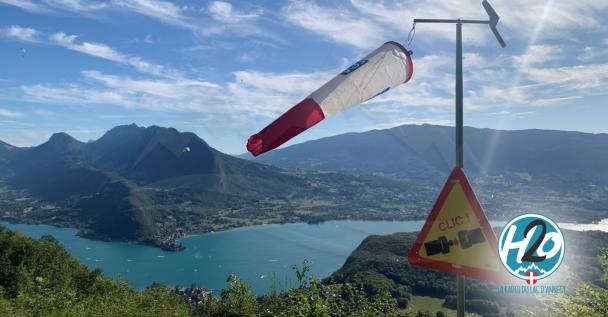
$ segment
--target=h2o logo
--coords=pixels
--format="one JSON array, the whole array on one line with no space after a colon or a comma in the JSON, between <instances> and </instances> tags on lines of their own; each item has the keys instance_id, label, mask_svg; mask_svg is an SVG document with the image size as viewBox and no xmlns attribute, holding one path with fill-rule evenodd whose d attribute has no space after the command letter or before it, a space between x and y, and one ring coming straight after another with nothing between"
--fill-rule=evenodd
<instances>
[{"instance_id":1,"label":"h2o logo","mask_svg":"<svg viewBox=\"0 0 608 317\"><path fill-rule=\"evenodd\" d=\"M499 240L499 256L506 269L513 275L521 279L526 280L528 284L536 284L536 281L547 277L555 271L559 266L563 259L565 248L563 235L557 225L551 220L544 216L536 214L525 214L515 218L507 223L501 232Z\"/></svg>"}]
</instances>

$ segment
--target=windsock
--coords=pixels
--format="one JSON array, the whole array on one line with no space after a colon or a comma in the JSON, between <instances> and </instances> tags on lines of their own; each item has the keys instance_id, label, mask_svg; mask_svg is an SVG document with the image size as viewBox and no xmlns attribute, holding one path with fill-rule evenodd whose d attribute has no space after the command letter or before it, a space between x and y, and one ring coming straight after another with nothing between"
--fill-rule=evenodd
<instances>
[{"instance_id":1,"label":"windsock","mask_svg":"<svg viewBox=\"0 0 608 317\"><path fill-rule=\"evenodd\" d=\"M411 79L413 72L413 65L410 52L399 43L391 41L384 44L336 76L293 107L259 132L251 136L247 143L247 148L255 157L276 148L324 119L332 115L373 98Z\"/></svg>"}]
</instances>

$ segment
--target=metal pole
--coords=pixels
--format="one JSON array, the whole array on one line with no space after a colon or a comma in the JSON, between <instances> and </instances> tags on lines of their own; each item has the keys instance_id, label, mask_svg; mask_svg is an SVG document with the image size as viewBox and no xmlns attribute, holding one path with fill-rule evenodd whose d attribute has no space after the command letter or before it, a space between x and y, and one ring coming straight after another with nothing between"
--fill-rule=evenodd
<instances>
[{"instance_id":1,"label":"metal pole","mask_svg":"<svg viewBox=\"0 0 608 317\"><path fill-rule=\"evenodd\" d=\"M456 149L456 167L463 168L463 81L462 58L462 25L459 21L456 25L456 74L455 97L455 129L456 133L455 137Z\"/></svg>"},{"instance_id":2,"label":"metal pole","mask_svg":"<svg viewBox=\"0 0 608 317\"><path fill-rule=\"evenodd\" d=\"M462 23L473 24L488 24L500 45L504 48L506 44L498 32L496 28L499 19L498 15L487 1L483 0L482 4L489 18L487 21L475 20L451 19L414 19L414 23L456 23L456 74L455 97L455 142L456 168L463 168L464 164L463 155L463 77L462 54ZM457 317L465 317L465 277L461 275L457 275Z\"/></svg>"},{"instance_id":3,"label":"metal pole","mask_svg":"<svg viewBox=\"0 0 608 317\"><path fill-rule=\"evenodd\" d=\"M463 168L463 81L462 58L462 24L459 20L456 26L456 74L455 97L455 127L456 167ZM457 317L465 317L465 277L461 275L457 275Z\"/></svg>"},{"instance_id":4,"label":"metal pole","mask_svg":"<svg viewBox=\"0 0 608 317\"><path fill-rule=\"evenodd\" d=\"M461 275L457 275L457 317L464 317L465 315L465 277Z\"/></svg>"}]
</instances>

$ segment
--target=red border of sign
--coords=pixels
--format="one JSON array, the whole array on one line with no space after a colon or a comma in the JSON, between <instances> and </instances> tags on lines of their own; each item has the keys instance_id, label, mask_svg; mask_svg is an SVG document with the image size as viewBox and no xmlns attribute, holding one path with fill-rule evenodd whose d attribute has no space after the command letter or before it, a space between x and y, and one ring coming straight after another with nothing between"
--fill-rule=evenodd
<instances>
[{"instance_id":1,"label":"red border of sign","mask_svg":"<svg viewBox=\"0 0 608 317\"><path fill-rule=\"evenodd\" d=\"M508 282L507 277L501 265L498 257L496 236L483 211L464 172L461 168L454 168L447 180L435 204L414 244L408 254L408 260L411 265L418 266L460 275L497 282ZM481 228L497 258L499 268L499 272L494 272L476 268L461 266L463 267L455 267L452 263L427 259L420 257L419 251L424 241L448 196L453 186L453 180L458 180L472 209L479 220Z\"/></svg>"}]
</instances>

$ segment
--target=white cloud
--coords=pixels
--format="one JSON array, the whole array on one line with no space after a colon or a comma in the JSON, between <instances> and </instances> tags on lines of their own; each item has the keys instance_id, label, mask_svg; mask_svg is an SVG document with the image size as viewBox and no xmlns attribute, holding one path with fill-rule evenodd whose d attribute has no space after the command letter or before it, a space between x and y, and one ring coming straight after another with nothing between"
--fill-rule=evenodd
<instances>
[{"instance_id":1,"label":"white cloud","mask_svg":"<svg viewBox=\"0 0 608 317\"><path fill-rule=\"evenodd\" d=\"M234 77L233 81L227 84L227 91L233 103L242 111L248 111L252 115L272 117L277 115L288 109L304 98L314 90L332 78L339 71L322 71L307 73L284 73L280 74L268 73L263 73L255 71L239 71L233 73Z\"/></svg>"},{"instance_id":2,"label":"white cloud","mask_svg":"<svg viewBox=\"0 0 608 317\"><path fill-rule=\"evenodd\" d=\"M547 106L557 105L595 95L606 95L608 87L608 63L603 63L583 65L559 66L547 65L543 63L544 58L527 62L527 67L517 66L495 77L490 77L485 80L474 83L481 88L464 96L468 99L464 104L477 109L484 109L494 106L503 106L510 107L515 106L524 107Z\"/></svg>"},{"instance_id":3,"label":"white cloud","mask_svg":"<svg viewBox=\"0 0 608 317\"><path fill-rule=\"evenodd\" d=\"M105 44L85 41L79 41L77 35L70 35L63 32L59 32L49 35L47 41L42 37L42 33L30 27L12 26L0 30L0 34L5 37L25 41L56 45L85 54L130 66L140 72L157 76L173 78L180 77L184 77L183 72L150 62L138 56L133 56L122 53L111 47Z\"/></svg>"},{"instance_id":4,"label":"white cloud","mask_svg":"<svg viewBox=\"0 0 608 317\"><path fill-rule=\"evenodd\" d=\"M608 54L608 48L601 47L597 47L585 46L584 48L580 49L577 56L577 60L581 61L582 62L588 62L599 59L601 57L607 56Z\"/></svg>"},{"instance_id":5,"label":"white cloud","mask_svg":"<svg viewBox=\"0 0 608 317\"><path fill-rule=\"evenodd\" d=\"M350 0L351 4L358 9L360 14L366 16L371 16L377 23L381 23L392 30L391 34L398 34L404 37L410 29L414 18L436 18L449 19L463 17L461 18L486 19L485 14L479 2L470 0L466 1L460 0L438 1L412 1L408 2L398 1L389 1L383 2L364 0ZM439 37L443 40L455 42L455 30L453 25L443 24L419 24L417 27L416 41L428 42L432 39ZM488 36L488 30L477 27L466 28L464 32L468 44L486 44Z\"/></svg>"},{"instance_id":6,"label":"white cloud","mask_svg":"<svg viewBox=\"0 0 608 317\"><path fill-rule=\"evenodd\" d=\"M321 35L338 43L343 43L352 45L358 48L366 48L375 47L386 41L384 29L372 21L352 11L345 8L336 8L322 7L313 2L296 0L292 2L282 10L282 14L287 21L310 31Z\"/></svg>"},{"instance_id":7,"label":"white cloud","mask_svg":"<svg viewBox=\"0 0 608 317\"><path fill-rule=\"evenodd\" d=\"M504 111L495 112L491 112L487 113L489 115L502 117L515 118L523 118L536 113L533 111L526 111L514 112L506 110L502 110Z\"/></svg>"},{"instance_id":8,"label":"white cloud","mask_svg":"<svg viewBox=\"0 0 608 317\"><path fill-rule=\"evenodd\" d=\"M273 73L250 70L233 72L233 80L222 85L182 77L155 79L145 79L105 74L98 71L82 71L86 84L58 85L25 85L21 87L26 100L31 101L64 104L105 104L138 109L200 113L208 117L224 116L242 122L258 116L273 118L288 109L338 73L338 69L303 73ZM474 54L464 57L470 63L479 63L484 70L471 70L470 72L480 72L480 76L473 76L465 82L466 91L465 104L467 111L481 111L509 105L500 115L515 117L527 115L525 107L546 106L572 101L593 94L605 94L608 77L608 64L564 67L549 67L539 61L531 63L528 68L521 70L521 80L512 85L511 77L516 69L509 58L504 58L499 64ZM393 124L419 123L450 124L449 120L441 118L428 121L413 119L406 109L413 106L431 113L442 113L451 110L454 104L453 95L453 60L447 56L437 55L427 55L415 59L416 70L412 81L368 102L363 111L370 113L399 113L406 114L407 120ZM516 111L508 108L512 106L523 107ZM507 72L495 71L508 66ZM392 124L382 122L384 128Z\"/></svg>"},{"instance_id":9,"label":"white cloud","mask_svg":"<svg viewBox=\"0 0 608 317\"><path fill-rule=\"evenodd\" d=\"M28 101L49 103L84 104L104 104L117 104L121 101L123 106L128 107L135 106L126 100L124 100L120 94L113 92L96 89L87 89L75 84L66 85L62 87L43 84L35 84L21 86L21 90L23 91L25 100Z\"/></svg>"},{"instance_id":10,"label":"white cloud","mask_svg":"<svg viewBox=\"0 0 608 317\"><path fill-rule=\"evenodd\" d=\"M608 94L608 63L599 63L583 65L561 66L567 52L562 46L550 45L532 45L525 54L512 57L500 56L492 60L478 54L464 54L465 74L465 108L469 111L483 111L497 107L511 107L516 106L520 108L557 105L581 99L587 96ZM426 107L428 111L439 111L453 107L454 78L453 57L442 55L427 55L414 59L414 76L410 82L370 101L369 112L397 112L405 106L419 106Z\"/></svg>"},{"instance_id":11,"label":"white cloud","mask_svg":"<svg viewBox=\"0 0 608 317\"><path fill-rule=\"evenodd\" d=\"M0 3L3 3L9 5L18 7L27 11L34 12L47 12L49 11L44 5L30 1L26 0L0 0Z\"/></svg>"},{"instance_id":12,"label":"white cloud","mask_svg":"<svg viewBox=\"0 0 608 317\"><path fill-rule=\"evenodd\" d=\"M13 118L17 118L22 116L22 113L13 111L6 109L0 108L0 117Z\"/></svg>"},{"instance_id":13,"label":"white cloud","mask_svg":"<svg viewBox=\"0 0 608 317\"><path fill-rule=\"evenodd\" d=\"M573 96L569 96L550 98L536 98L532 101L531 105L540 107L547 106L551 106L562 103L574 100L582 99L584 97L582 96L575 95Z\"/></svg>"},{"instance_id":14,"label":"white cloud","mask_svg":"<svg viewBox=\"0 0 608 317\"><path fill-rule=\"evenodd\" d=\"M174 3L169 1L155 0L116 0L104 1L72 0L46 0L42 2L35 2L24 0L0 0L0 2L10 5L19 7L28 11L40 13L51 13L61 11L69 11L77 13L85 13L98 12L104 10L122 10L128 12L133 12L162 22L166 24L177 26L183 28L205 35L209 35L221 33L221 29L213 25L206 25L203 20L198 17L191 15L187 7L181 7ZM259 11L251 13L241 13L234 10L231 4L226 2L214 1L209 6L209 11L214 19L223 23L240 23L257 17L263 13Z\"/></svg>"},{"instance_id":15,"label":"white cloud","mask_svg":"<svg viewBox=\"0 0 608 317\"><path fill-rule=\"evenodd\" d=\"M304 97L309 93L331 79L338 72L321 71L309 73L285 73L281 74L267 73L263 73L255 71L238 71L233 73L235 77L234 84L241 87L248 87L269 92L279 93L289 95Z\"/></svg>"},{"instance_id":16,"label":"white cloud","mask_svg":"<svg viewBox=\"0 0 608 317\"><path fill-rule=\"evenodd\" d=\"M277 73L261 72L250 70L233 72L233 80L221 86L216 84L182 78L148 79L137 79L125 76L108 75L97 71L83 71L82 75L90 85L25 85L20 88L30 101L78 104L108 104L131 108L141 108L155 110L167 110L196 112L208 114L222 114L230 117L249 118L259 116L272 118L285 111L336 75L341 69L334 69L305 73ZM448 64L445 59L438 56L428 56L419 59L421 72L419 79L372 100L366 109L374 109L380 106L386 107L392 105L396 107L411 106L436 107L445 108L454 104L450 97L440 97L437 92L444 89L445 77L452 77L439 70Z\"/></svg>"},{"instance_id":17,"label":"white cloud","mask_svg":"<svg viewBox=\"0 0 608 317\"><path fill-rule=\"evenodd\" d=\"M558 60L563 59L564 50L562 46L554 45L537 44L529 46L525 54L513 56L513 60L514 60L516 64L515 66L519 68L525 68L532 64L539 64Z\"/></svg>"},{"instance_id":18,"label":"white cloud","mask_svg":"<svg viewBox=\"0 0 608 317\"><path fill-rule=\"evenodd\" d=\"M99 1L77 0L45 0L46 3L51 6L57 8L70 11L81 12L97 11L104 9L109 5L105 2Z\"/></svg>"},{"instance_id":19,"label":"white cloud","mask_svg":"<svg viewBox=\"0 0 608 317\"><path fill-rule=\"evenodd\" d=\"M285 7L286 20L306 29L338 42L353 45L360 48L373 46L366 41L380 30L383 35L404 36L409 31L413 18L435 18L454 19L458 18L486 20L487 16L479 0L452 0L436 1L432 0L408 1L386 0L388 1L350 0L350 4L357 10L351 10L343 4L321 7L311 0L307 1L296 0ZM544 1L512 0L514 1L491 2L501 18L498 27L507 42L517 39L527 39L534 42L539 38L561 38L570 37L571 42L576 42L578 34L583 30L594 32L607 31L608 27L603 22L607 13L608 2L591 0L571 1ZM454 25L442 24L419 24L415 41L426 43L439 39L455 42ZM469 45L497 45L487 26L468 25L463 35Z\"/></svg>"},{"instance_id":20,"label":"white cloud","mask_svg":"<svg viewBox=\"0 0 608 317\"><path fill-rule=\"evenodd\" d=\"M571 1L539 1L533 2L525 0L515 0L512 1L496 3L495 8L499 14L502 12L501 21L505 26L515 31L519 31L524 37L535 36L534 31L539 23L539 32L538 36L563 38L568 33L576 35L579 30L584 29L595 31L599 31L606 28L604 21L608 2L604 1L587 0ZM511 12L516 12L516 14L507 14Z\"/></svg>"},{"instance_id":21,"label":"white cloud","mask_svg":"<svg viewBox=\"0 0 608 317\"><path fill-rule=\"evenodd\" d=\"M220 89L219 85L209 82L185 79L175 80L175 82L171 82L166 80L134 80L128 77L124 77L105 75L98 71L87 70L81 73L87 78L96 80L102 82L111 88L118 89L126 89L135 88L135 90L140 90L149 94L153 94L161 96L172 96L170 95L164 95L164 91L171 91L177 88L192 87L215 89Z\"/></svg>"},{"instance_id":22,"label":"white cloud","mask_svg":"<svg viewBox=\"0 0 608 317\"><path fill-rule=\"evenodd\" d=\"M234 79L223 86L204 84L194 81L166 79L138 79L125 76L110 75L91 70L81 72L89 85L25 85L21 87L23 98L28 101L48 103L79 105L113 105L133 109L143 109L157 111L172 111L203 114L207 118L213 118L221 115L227 121L244 125L252 118L257 117L274 118L288 109L333 77L339 70L320 71L309 73L265 73L254 71L238 71L233 73ZM420 124L424 123L449 124L449 120L427 120L408 118L408 123ZM397 93L390 94L390 98L377 105L396 104L404 95ZM422 101L433 101L434 96L409 96L409 98L429 98ZM369 105L364 109L375 109L377 104ZM448 97L447 101L451 106L453 102ZM442 103L442 101L436 101L432 104ZM392 125L385 122L385 127ZM406 123L402 122L393 125Z\"/></svg>"},{"instance_id":23,"label":"white cloud","mask_svg":"<svg viewBox=\"0 0 608 317\"><path fill-rule=\"evenodd\" d=\"M22 95L27 101L48 103L80 105L85 104L105 104L131 108L145 109L159 111L175 111L199 113L210 115L222 114L231 118L249 118L257 116L273 117L286 110L329 79L337 72L316 72L311 74L297 73L282 74L262 73L251 71L234 72L234 80L222 86L211 83L186 79L138 79L126 76L109 75L98 71L89 70L81 72L88 85L77 84L59 85L38 84L21 86Z\"/></svg>"},{"instance_id":24,"label":"white cloud","mask_svg":"<svg viewBox=\"0 0 608 317\"><path fill-rule=\"evenodd\" d=\"M62 32L49 35L49 40L53 43L78 52L104 59L131 66L140 72L163 77L181 77L182 73L179 71L171 69L167 69L165 66L151 63L138 56L129 56L119 52L113 48L107 45L99 43L82 41L81 43L76 41L77 37L76 35L67 35Z\"/></svg>"},{"instance_id":25,"label":"white cloud","mask_svg":"<svg viewBox=\"0 0 608 317\"><path fill-rule=\"evenodd\" d=\"M221 86L204 80L190 78L182 72L162 65L151 63L140 57L125 54L105 44L85 41L80 41L76 35L69 35L61 32L48 35L48 40L42 43L56 45L85 54L132 67L141 73L158 77L163 79L135 79L125 76L110 76L97 71L83 71L82 75L89 85L85 86L79 84L59 85L38 84L21 86L21 91L27 95L30 101L58 103L83 104L110 104L133 108L143 108L161 110L172 110L202 112L212 112L216 110L209 110L206 104L211 104L215 107L220 105L225 106L217 93ZM30 30L29 34L41 34L32 28L20 28Z\"/></svg>"},{"instance_id":26,"label":"white cloud","mask_svg":"<svg viewBox=\"0 0 608 317\"><path fill-rule=\"evenodd\" d=\"M0 0L0 3L4 3L8 5L14 6L33 13L43 13L50 14L57 13L61 11L67 11L79 13L85 13L98 11L107 8L107 3L100 1L78 0L48 0L40 1L18 0Z\"/></svg>"},{"instance_id":27,"label":"white cloud","mask_svg":"<svg viewBox=\"0 0 608 317\"><path fill-rule=\"evenodd\" d=\"M160 21L167 24L184 28L189 30L200 36L217 36L227 34L238 37L257 37L270 39L276 42L281 42L281 39L273 35L270 31L260 28L254 21L263 13L260 9L250 13L245 13L235 10L231 3L220 1L211 2L208 6L208 12L212 21L208 19L192 13L192 9L185 6L181 7L171 2L158 0L112 0L113 7L137 13Z\"/></svg>"},{"instance_id":28,"label":"white cloud","mask_svg":"<svg viewBox=\"0 0 608 317\"><path fill-rule=\"evenodd\" d=\"M34 42L38 41L39 32L32 28L28 27L24 27L13 25L14 26L7 27L0 30L0 34L5 37L18 40L30 42Z\"/></svg>"},{"instance_id":29,"label":"white cloud","mask_svg":"<svg viewBox=\"0 0 608 317\"><path fill-rule=\"evenodd\" d=\"M234 80L221 85L188 77L184 72L124 53L106 44L83 40L77 36L59 32L46 36L31 28L13 26L3 30L4 36L29 41L41 41L132 67L143 74L152 75L161 79L152 79L110 75L93 71L82 72L84 84L66 85L26 85L21 88L32 100L56 102L107 104L152 109L236 114L247 110L247 116L263 116L272 117L287 109L336 74L338 70L289 73L275 73L258 70L233 71ZM466 100L467 110L483 110L501 105L532 106L544 106L562 103L596 94L603 94L608 85L608 66L601 64L559 66L573 49L566 42L558 45L550 41L540 41L519 55L490 57L477 53L464 53ZM288 21L332 41L360 48L376 47L394 33L405 37L412 15L431 12L427 17L443 17L451 13L473 18L485 18L478 1L464 1L461 9L456 0L434 3L427 2L404 4L397 2L374 2L363 0L352 0L350 4L331 6L308 1L293 1L281 10L281 15ZM438 53L414 57L415 71L412 81L370 101L366 108L371 112L388 112L408 106L425 107L429 111L446 111L453 107L454 75L452 53ZM203 31L202 22L189 18L192 9L164 1L126 0L115 0L110 4L172 24L211 33L216 32L213 27ZM241 8L237 9L227 2L217 1L208 4L206 12L214 19L218 34L247 28L249 32L259 32L252 23L264 13L260 10L247 11ZM444 36L453 40L453 28L435 30L426 25L424 31L418 29L418 41L423 31L425 37ZM466 34L475 38L478 30L481 38L492 38L486 27L470 26ZM581 49L577 58L581 61L591 61L596 49L591 47ZM559 4L549 9L547 21L564 7ZM524 5L518 0L511 5L502 3L498 11ZM575 28L589 27L566 19L561 21ZM250 61L255 51L248 55L241 55L242 61ZM437 10L428 12L428 6L437 6ZM534 27L537 20L524 22ZM468 16L468 9L477 13Z\"/></svg>"},{"instance_id":30,"label":"white cloud","mask_svg":"<svg viewBox=\"0 0 608 317\"><path fill-rule=\"evenodd\" d=\"M538 68L531 68L523 69L522 72L530 81L544 85L554 85L566 90L582 92L587 92L604 89L608 84L608 62L603 64L581 65L556 67Z\"/></svg>"},{"instance_id":31,"label":"white cloud","mask_svg":"<svg viewBox=\"0 0 608 317\"><path fill-rule=\"evenodd\" d=\"M81 72L85 79L89 81L91 85L45 85L41 84L21 86L21 90L29 101L76 105L89 104L100 104L115 105L124 107L163 111L169 110L208 113L221 112L221 106L225 106L218 92L221 87L211 83L200 81L184 79L136 79L126 76L107 75L98 71L89 70Z\"/></svg>"},{"instance_id":32,"label":"white cloud","mask_svg":"<svg viewBox=\"0 0 608 317\"><path fill-rule=\"evenodd\" d=\"M175 25L181 27L192 30L197 30L199 27L194 20L184 14L184 9L171 2L156 0L112 0L112 5L119 8L127 9L136 13L150 17L171 25Z\"/></svg>"},{"instance_id":33,"label":"white cloud","mask_svg":"<svg viewBox=\"0 0 608 317\"><path fill-rule=\"evenodd\" d=\"M252 20L260 17L263 13L262 9L252 13L246 13L238 12L234 10L232 4L227 2L221 1L214 1L209 4L208 8L211 15L215 20L225 23L231 23L229 24L240 23Z\"/></svg>"},{"instance_id":34,"label":"white cloud","mask_svg":"<svg viewBox=\"0 0 608 317\"><path fill-rule=\"evenodd\" d=\"M113 61L124 63L127 59L125 55L118 52L114 49L104 44L89 42L76 43L77 35L68 35L62 32L50 34L49 39L51 43L76 51L89 55Z\"/></svg>"},{"instance_id":35,"label":"white cloud","mask_svg":"<svg viewBox=\"0 0 608 317\"><path fill-rule=\"evenodd\" d=\"M232 4L224 1L214 1L209 4L205 12L207 16L202 16L201 11L194 6L181 6L170 1L156 0L113 0L105 1L83 0L45 0L41 2L36 2L24 0L0 0L0 2L21 8L30 12L50 14L65 13L71 13L95 19L99 18L101 13L105 14L118 12L139 14L166 24L175 26L189 30L200 36L218 36L228 34L232 36L245 38L254 37L269 39L274 42L283 43L283 39L275 35L269 30L263 28L256 23L257 18L263 15L263 9L257 9L247 12L236 10Z\"/></svg>"}]
</instances>

